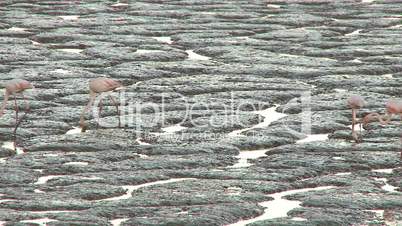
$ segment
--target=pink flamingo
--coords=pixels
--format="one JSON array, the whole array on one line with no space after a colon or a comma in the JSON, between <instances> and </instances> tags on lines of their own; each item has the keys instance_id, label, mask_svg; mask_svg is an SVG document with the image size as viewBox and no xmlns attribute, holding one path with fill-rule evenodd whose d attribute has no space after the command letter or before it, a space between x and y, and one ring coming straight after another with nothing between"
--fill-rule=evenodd
<instances>
[{"instance_id":1,"label":"pink flamingo","mask_svg":"<svg viewBox=\"0 0 402 226\"><path fill-rule=\"evenodd\" d=\"M402 101L394 100L389 100L386 104L386 112L384 115L380 115L379 113L374 112L367 115L363 118L363 122L364 126L371 122L376 121L378 120L382 125L386 125L390 122L393 115L395 115L399 114L402 121Z\"/></svg>"},{"instance_id":2,"label":"pink flamingo","mask_svg":"<svg viewBox=\"0 0 402 226\"><path fill-rule=\"evenodd\" d=\"M363 124L365 128L370 122L376 121L378 120L382 125L386 125L389 124L393 115L400 115L401 120L402 122L402 100L389 100L386 104L386 112L383 116L375 112L371 113L367 115L363 118ZM402 161L402 148L401 150L401 154L400 157ZM401 143L402 141L402 136L401 138Z\"/></svg>"},{"instance_id":3,"label":"pink flamingo","mask_svg":"<svg viewBox=\"0 0 402 226\"><path fill-rule=\"evenodd\" d=\"M357 143L359 140L359 139L355 131L355 124L359 122L358 121L356 117L357 111L359 109L363 107L364 105L364 100L361 96L355 95L354 95L350 97L349 98L347 101L348 106L352 109L352 136ZM361 131L361 123L360 125L360 133Z\"/></svg>"},{"instance_id":4,"label":"pink flamingo","mask_svg":"<svg viewBox=\"0 0 402 226\"><path fill-rule=\"evenodd\" d=\"M85 132L86 130L86 126L84 120L85 113L86 113L93 104L95 99L98 93L99 94L105 92L113 91L122 89L123 88L122 84L112 79L108 78L100 77L102 78L97 78L90 81L89 83L90 95L90 99L88 103L81 113L80 122L81 132ZM119 116L118 119L119 127L121 127L120 117L120 113L118 105L115 99L110 95L109 96L110 100L112 101L116 108L118 116ZM102 108L102 99L101 99L98 106L99 108L99 115L101 114Z\"/></svg>"},{"instance_id":5,"label":"pink flamingo","mask_svg":"<svg viewBox=\"0 0 402 226\"><path fill-rule=\"evenodd\" d=\"M17 121L18 117L18 107L16 97L17 94L21 94L24 99L25 104L26 106L25 110L28 111L30 110L29 104L24 95L23 92L28 89L33 89L34 87L31 83L26 80L20 79L14 79L9 81L5 84L5 93L3 102L2 106L0 110L0 116L1 118L4 113L4 111L7 105L7 102L10 96L14 96L15 111L17 116L16 119Z\"/></svg>"},{"instance_id":6,"label":"pink flamingo","mask_svg":"<svg viewBox=\"0 0 402 226\"><path fill-rule=\"evenodd\" d=\"M8 100L10 96L14 96L14 102L15 118L14 139L14 150L16 150L16 131L18 126L22 120L26 113L30 111L30 107L28 102L26 98L23 93L25 90L29 89L33 89L34 87L31 83L26 80L20 79L12 79L5 84L5 92L3 101L2 105L0 109L0 117L2 117L6 108ZM19 110L16 98L17 94L21 94L24 100L25 104L25 113L23 117L22 117L20 121L18 116Z\"/></svg>"}]
</instances>

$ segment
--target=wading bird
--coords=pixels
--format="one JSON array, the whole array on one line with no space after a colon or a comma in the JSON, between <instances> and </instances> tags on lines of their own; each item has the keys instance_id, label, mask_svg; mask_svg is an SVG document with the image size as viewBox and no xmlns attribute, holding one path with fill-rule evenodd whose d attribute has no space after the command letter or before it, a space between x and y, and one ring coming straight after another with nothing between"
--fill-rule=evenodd
<instances>
[{"instance_id":1,"label":"wading bird","mask_svg":"<svg viewBox=\"0 0 402 226\"><path fill-rule=\"evenodd\" d=\"M97 95L101 93L113 91L122 89L123 88L122 84L114 80L109 78L101 77L102 78L97 78L90 81L89 83L90 95L90 99L88 103L81 113L80 122L81 132L85 132L87 126L85 125L84 118L85 114L93 104ZM118 116L118 126L121 127L120 117L120 113L118 105L115 99L110 95L109 96L110 100L112 101L116 108ZM102 99L101 99L98 106L99 108L99 115L101 114L102 108Z\"/></svg>"},{"instance_id":2,"label":"wading bird","mask_svg":"<svg viewBox=\"0 0 402 226\"><path fill-rule=\"evenodd\" d=\"M402 123L402 100L389 100L386 104L386 112L383 116L375 112L371 113L367 115L363 118L363 126L365 127L371 122L376 121L378 120L382 125L386 125L389 124L393 115L400 115L401 121ZM402 161L402 148L401 150L401 154L400 157ZM401 137L401 143L402 141L402 135Z\"/></svg>"},{"instance_id":3,"label":"wading bird","mask_svg":"<svg viewBox=\"0 0 402 226\"><path fill-rule=\"evenodd\" d=\"M14 135L14 148L16 151L16 131L18 126L24 117L26 113L30 111L30 107L28 102L26 98L23 93L25 90L29 89L33 89L34 87L31 83L25 80L21 79L15 79L8 81L5 85L5 92L2 105L0 109L0 117L2 117L6 108L9 97L12 96L14 97L15 122ZM19 120L18 114L19 110L16 97L19 93L23 97L25 104L25 113L23 117Z\"/></svg>"},{"instance_id":4,"label":"wading bird","mask_svg":"<svg viewBox=\"0 0 402 226\"><path fill-rule=\"evenodd\" d=\"M355 130L355 124L358 123L356 116L358 109L362 108L364 104L364 100L361 96L355 95L354 95L350 97L349 98L347 101L348 106L352 109L352 136L357 143L359 140ZM360 125L360 133L361 131L361 123Z\"/></svg>"}]
</instances>

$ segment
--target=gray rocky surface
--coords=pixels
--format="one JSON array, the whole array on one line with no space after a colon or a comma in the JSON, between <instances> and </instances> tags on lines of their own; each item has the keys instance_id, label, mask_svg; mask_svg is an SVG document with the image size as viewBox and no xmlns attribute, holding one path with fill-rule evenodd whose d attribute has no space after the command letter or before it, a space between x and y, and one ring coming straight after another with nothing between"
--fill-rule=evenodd
<instances>
[{"instance_id":1,"label":"gray rocky surface","mask_svg":"<svg viewBox=\"0 0 402 226\"><path fill-rule=\"evenodd\" d=\"M123 219L120 225L227 225L273 211L258 204L273 199L270 194L296 189L335 185L333 189L297 193L285 197L289 200L298 200L302 204L282 217L257 221L249 225L402 225L402 172L400 154L401 120L395 116L392 125L385 127L373 122L363 133L363 142L356 144L352 141L350 112L345 101L352 94L363 95L367 105L357 113L359 117L371 111L384 112L384 102L390 98L402 98L401 82L402 78L402 0L377 0L370 2L355 0L290 0L250 1L146 0L117 2L111 0L61 1L1 0L0 8L0 83L15 78L28 79L37 89L27 93L32 109L17 131L17 144L26 150L20 155L5 147L0 148L0 225L36 225L28 220L49 218L49 225L112 225L113 220ZM121 108L125 115L121 117L126 123L124 128L102 127L96 130L96 120L87 116L90 131L80 134L65 134L77 126L81 111L88 100L88 81L99 76L108 76L122 82L126 87ZM307 135L300 135L304 106L301 101L305 92L310 93L311 127L312 134L328 134L329 140L300 143ZM14 117L11 104L0 121L0 147L11 142ZM253 110L262 104L264 109L278 106L277 111L287 115L266 126L251 128L263 119ZM240 168L230 167L238 163L237 155L249 150L261 150L267 155L248 160L251 166ZM104 122L117 123L116 109L107 99L101 116ZM179 124L185 128L174 133L165 133L163 128ZM166 181L177 178L189 179L141 187L148 183ZM139 109L133 108L130 103L153 104ZM229 136L230 132L245 128L238 136ZM192 104L191 113L186 112L186 104ZM228 104L240 112L224 109ZM393 191L384 190L384 185L393 187ZM155 113L163 107L166 114ZM138 186L134 191L124 186ZM106 200L122 196L126 199ZM383 172L375 169L394 169ZM202 55L198 59L192 53Z\"/></svg>"}]
</instances>

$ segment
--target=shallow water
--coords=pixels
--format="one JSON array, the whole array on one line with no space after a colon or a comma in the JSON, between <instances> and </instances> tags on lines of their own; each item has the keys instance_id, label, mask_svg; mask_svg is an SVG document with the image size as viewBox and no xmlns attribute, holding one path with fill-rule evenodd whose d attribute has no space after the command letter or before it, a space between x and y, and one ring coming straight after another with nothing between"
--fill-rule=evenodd
<instances>
[{"instance_id":1,"label":"shallow water","mask_svg":"<svg viewBox=\"0 0 402 226\"><path fill-rule=\"evenodd\" d=\"M210 60L210 58L205 56L200 55L196 53L192 50L186 50L186 52L188 55L188 59L191 60L195 60L206 61Z\"/></svg>"},{"instance_id":2,"label":"shallow water","mask_svg":"<svg viewBox=\"0 0 402 226\"><path fill-rule=\"evenodd\" d=\"M136 53L142 54L153 53L160 53L164 51L160 50L151 50L141 49L137 49Z\"/></svg>"},{"instance_id":3,"label":"shallow water","mask_svg":"<svg viewBox=\"0 0 402 226\"><path fill-rule=\"evenodd\" d=\"M2 148L10 150L14 150L14 142L4 142L2 146ZM25 150L17 146L16 149L16 154L19 155L25 153L24 151Z\"/></svg>"},{"instance_id":4,"label":"shallow water","mask_svg":"<svg viewBox=\"0 0 402 226\"><path fill-rule=\"evenodd\" d=\"M300 207L301 201L295 201L289 200L282 198L285 196L303 192L314 191L325 190L335 188L337 188L333 186L325 186L321 187L292 190L283 192L275 193L269 196L275 199L273 200L259 203L260 206L266 207L263 214L255 218L250 219L246 220L242 220L236 223L227 226L244 226L251 223L264 220L276 218L287 217L287 213L291 210L295 208Z\"/></svg>"},{"instance_id":5,"label":"shallow water","mask_svg":"<svg viewBox=\"0 0 402 226\"><path fill-rule=\"evenodd\" d=\"M229 133L228 136L241 136L241 134L242 132L257 128L261 128L268 127L271 123L280 119L288 115L282 113L276 112L277 107L276 106L274 107L268 108L264 110L258 111L253 111L252 113L258 114L264 117L263 121L251 127L238 130L235 130Z\"/></svg>"},{"instance_id":6,"label":"shallow water","mask_svg":"<svg viewBox=\"0 0 402 226\"><path fill-rule=\"evenodd\" d=\"M47 223L55 221L57 221L57 220L46 218L42 218L38 219L25 220L19 221L22 223L28 223L37 224L42 226L43 224L43 226L47 225Z\"/></svg>"},{"instance_id":7,"label":"shallow water","mask_svg":"<svg viewBox=\"0 0 402 226\"><path fill-rule=\"evenodd\" d=\"M168 44L172 44L173 42L171 39L171 37L167 37L167 36L165 37L153 37L154 39L160 42L166 43Z\"/></svg>"},{"instance_id":8,"label":"shallow water","mask_svg":"<svg viewBox=\"0 0 402 226\"><path fill-rule=\"evenodd\" d=\"M152 145L150 143L144 142L142 141L141 137L140 137L136 139L136 142L140 144L138 145Z\"/></svg>"},{"instance_id":9,"label":"shallow water","mask_svg":"<svg viewBox=\"0 0 402 226\"><path fill-rule=\"evenodd\" d=\"M374 169L371 171L376 172L391 174L392 173L394 169L398 169L396 168L389 168L385 169Z\"/></svg>"},{"instance_id":10,"label":"shallow water","mask_svg":"<svg viewBox=\"0 0 402 226\"><path fill-rule=\"evenodd\" d=\"M128 218L122 218L118 219L110 220L110 222L112 225L113 226L120 226L121 224L122 223L130 219Z\"/></svg>"},{"instance_id":11,"label":"shallow water","mask_svg":"<svg viewBox=\"0 0 402 226\"><path fill-rule=\"evenodd\" d=\"M55 178L59 178L67 175L49 175L47 176L43 176L38 178L38 180L33 184L44 184L48 182L46 181L48 181Z\"/></svg>"},{"instance_id":12,"label":"shallow water","mask_svg":"<svg viewBox=\"0 0 402 226\"><path fill-rule=\"evenodd\" d=\"M341 157L333 157L334 160L345 160L345 158Z\"/></svg>"},{"instance_id":13,"label":"shallow water","mask_svg":"<svg viewBox=\"0 0 402 226\"><path fill-rule=\"evenodd\" d=\"M282 7L280 5L272 4L267 4L266 6L269 8L277 8L277 9Z\"/></svg>"},{"instance_id":14,"label":"shallow water","mask_svg":"<svg viewBox=\"0 0 402 226\"><path fill-rule=\"evenodd\" d=\"M304 143L318 141L323 141L328 140L328 134L313 134L309 135L305 138L301 139L295 142L298 143Z\"/></svg>"},{"instance_id":15,"label":"shallow water","mask_svg":"<svg viewBox=\"0 0 402 226\"><path fill-rule=\"evenodd\" d=\"M115 7L126 6L130 5L126 3L122 3L118 2L119 3L116 3L110 6Z\"/></svg>"},{"instance_id":16,"label":"shallow water","mask_svg":"<svg viewBox=\"0 0 402 226\"><path fill-rule=\"evenodd\" d=\"M237 163L233 165L228 167L229 168L240 168L252 166L254 164L248 163L249 158L250 159L257 159L261 157L266 156L266 154L265 153L269 150L267 149L262 149L264 150L248 151L240 151L239 155L238 155L235 157L239 159Z\"/></svg>"},{"instance_id":17,"label":"shallow water","mask_svg":"<svg viewBox=\"0 0 402 226\"><path fill-rule=\"evenodd\" d=\"M383 75L380 76L386 79L392 79L393 78L393 74L385 74Z\"/></svg>"},{"instance_id":18,"label":"shallow water","mask_svg":"<svg viewBox=\"0 0 402 226\"><path fill-rule=\"evenodd\" d=\"M307 219L305 218L298 217L294 217L290 219L293 221L307 221Z\"/></svg>"},{"instance_id":19,"label":"shallow water","mask_svg":"<svg viewBox=\"0 0 402 226\"><path fill-rule=\"evenodd\" d=\"M65 74L71 73L70 72L70 71L62 69L57 69L50 72L56 73ZM76 128L75 126L74 128Z\"/></svg>"},{"instance_id":20,"label":"shallow water","mask_svg":"<svg viewBox=\"0 0 402 226\"><path fill-rule=\"evenodd\" d=\"M6 29L9 31L20 32L24 32L27 30L24 28L14 27L10 27L12 28Z\"/></svg>"},{"instance_id":21,"label":"shallow water","mask_svg":"<svg viewBox=\"0 0 402 226\"><path fill-rule=\"evenodd\" d=\"M349 91L345 89L332 89L336 92L339 93L343 93Z\"/></svg>"},{"instance_id":22,"label":"shallow water","mask_svg":"<svg viewBox=\"0 0 402 226\"><path fill-rule=\"evenodd\" d=\"M186 129L188 128L180 125L181 124L177 124L175 125L174 125L162 128L160 129L165 133L175 133L185 129Z\"/></svg>"},{"instance_id":23,"label":"shallow water","mask_svg":"<svg viewBox=\"0 0 402 226\"><path fill-rule=\"evenodd\" d=\"M345 36L359 35L358 34L363 30L359 29L357 30L356 30L350 33L345 34Z\"/></svg>"},{"instance_id":24,"label":"shallow water","mask_svg":"<svg viewBox=\"0 0 402 226\"><path fill-rule=\"evenodd\" d=\"M388 181L387 178L375 178L376 181L381 181L385 183L386 184L381 187L381 188L386 191L389 192L399 192L395 189L398 189L398 187L393 186L389 184L388 185Z\"/></svg>"},{"instance_id":25,"label":"shallow water","mask_svg":"<svg viewBox=\"0 0 402 226\"><path fill-rule=\"evenodd\" d=\"M67 48L60 48L62 49L58 49L56 50L61 51L69 53L80 54L83 50L83 49Z\"/></svg>"},{"instance_id":26,"label":"shallow water","mask_svg":"<svg viewBox=\"0 0 402 226\"><path fill-rule=\"evenodd\" d=\"M85 166L89 164L88 162L68 162L63 164L64 165L78 165Z\"/></svg>"},{"instance_id":27,"label":"shallow water","mask_svg":"<svg viewBox=\"0 0 402 226\"><path fill-rule=\"evenodd\" d=\"M343 172L341 173L337 173L334 175L339 176L350 175L353 173L349 172Z\"/></svg>"},{"instance_id":28,"label":"shallow water","mask_svg":"<svg viewBox=\"0 0 402 226\"><path fill-rule=\"evenodd\" d=\"M122 200L127 199L132 197L132 192L140 188L163 184L178 182L188 180L195 180L195 178L176 178L174 179L162 180L154 182L147 183L138 185L131 186L133 185L128 185L122 186L122 188L127 190L125 194L120 196L109 198L97 200L98 201L111 201Z\"/></svg>"},{"instance_id":29,"label":"shallow water","mask_svg":"<svg viewBox=\"0 0 402 226\"><path fill-rule=\"evenodd\" d=\"M64 20L69 21L78 20L79 18L80 17L76 15L72 15L70 16L57 16L60 18Z\"/></svg>"},{"instance_id":30,"label":"shallow water","mask_svg":"<svg viewBox=\"0 0 402 226\"><path fill-rule=\"evenodd\" d=\"M81 132L81 128L79 127L72 127L74 128L69 130L64 134L69 135L71 135L83 133ZM89 130L84 131L87 132L89 132Z\"/></svg>"}]
</instances>

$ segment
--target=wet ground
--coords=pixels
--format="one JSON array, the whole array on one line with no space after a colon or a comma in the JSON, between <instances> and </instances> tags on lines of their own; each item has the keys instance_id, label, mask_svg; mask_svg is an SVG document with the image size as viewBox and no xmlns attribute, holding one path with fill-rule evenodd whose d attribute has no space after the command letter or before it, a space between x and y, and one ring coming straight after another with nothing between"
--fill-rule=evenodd
<instances>
[{"instance_id":1,"label":"wet ground","mask_svg":"<svg viewBox=\"0 0 402 226\"><path fill-rule=\"evenodd\" d=\"M30 225L34 223L52 225L387 225L402 225L402 166L399 158L401 129L399 117L393 119L394 125L383 127L375 122L362 132L364 142L356 144L352 141L350 112L345 103L350 94L361 94L367 103L358 116L370 111L384 112L385 99L402 97L402 0L381 1L275 0L271 1L155 0L133 1L61 1L1 0L0 5L0 83L13 78L23 78L31 81L37 89L28 93L32 109L18 130L17 142L20 148L16 154L12 149L12 131L14 116L11 105L0 120L0 225ZM96 120L88 116L89 131L81 133L77 130L80 114L88 99L88 80L101 76L108 76L122 82L128 88L119 94L125 128L96 127ZM114 106L106 99L101 119L115 124L117 118ZM312 135L298 133L309 118ZM151 107L163 107L164 115L154 114ZM147 103L148 107L133 110L133 103Z\"/></svg>"}]
</instances>

